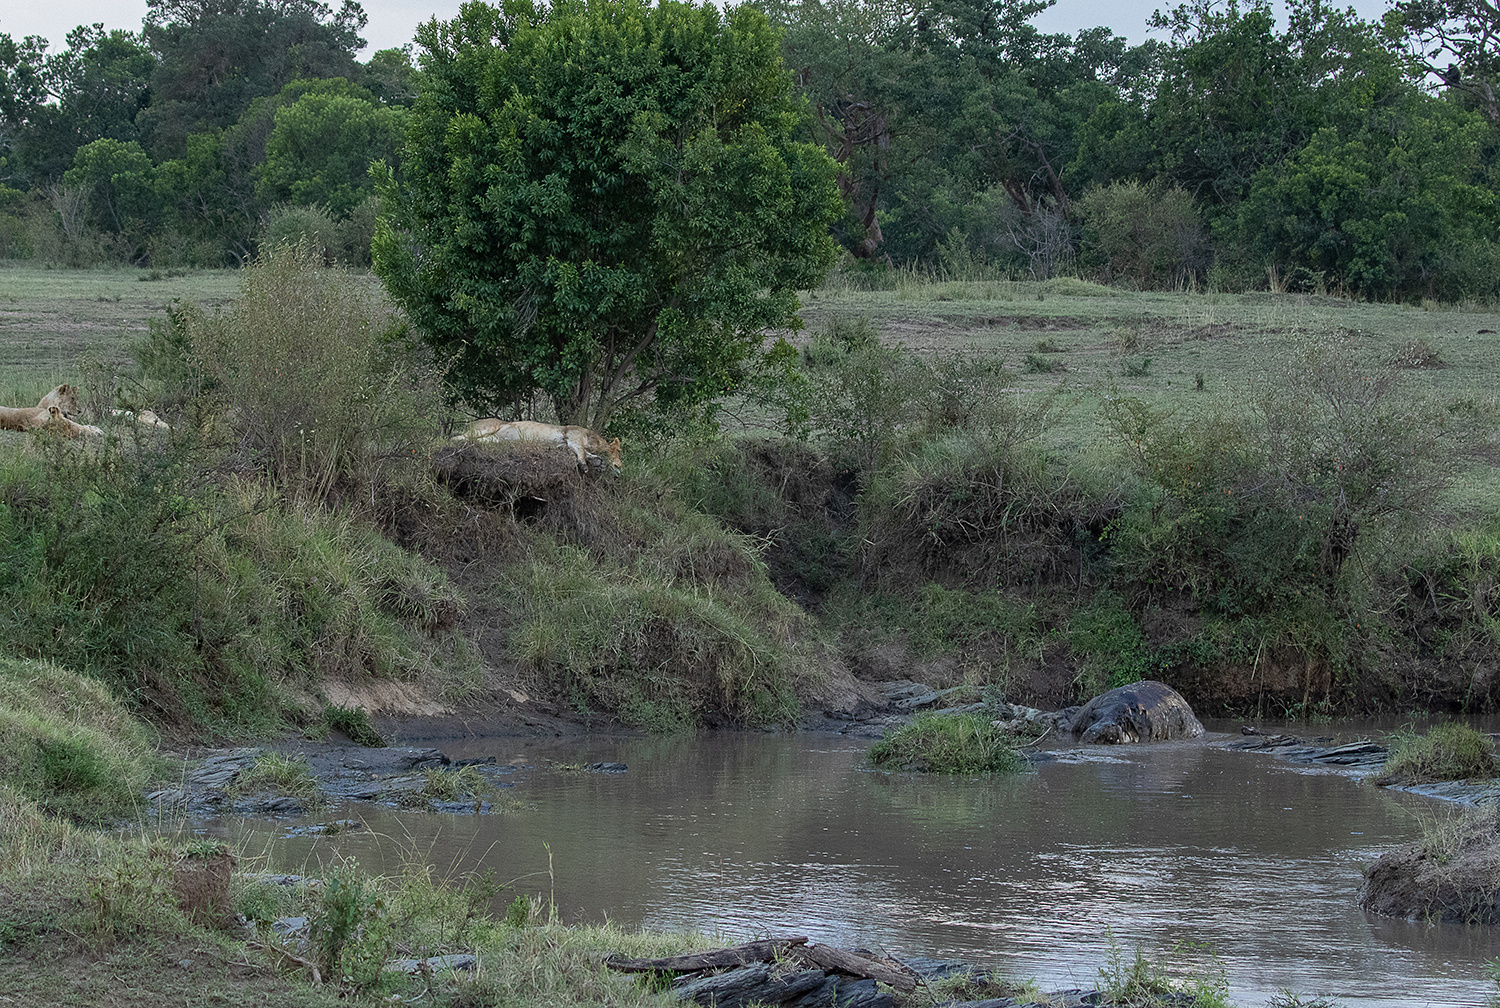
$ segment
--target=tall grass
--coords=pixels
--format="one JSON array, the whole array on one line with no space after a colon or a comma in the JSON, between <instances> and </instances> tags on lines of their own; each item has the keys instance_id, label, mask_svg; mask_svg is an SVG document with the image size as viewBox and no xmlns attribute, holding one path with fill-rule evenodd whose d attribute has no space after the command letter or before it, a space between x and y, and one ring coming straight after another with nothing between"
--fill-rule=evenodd
<instances>
[{"instance_id":1,"label":"tall grass","mask_svg":"<svg viewBox=\"0 0 1500 1008\"><path fill-rule=\"evenodd\" d=\"M139 805L141 791L155 765L154 734L101 684L49 662L17 660L0 656L0 784L54 814L96 822L128 814Z\"/></svg>"},{"instance_id":2,"label":"tall grass","mask_svg":"<svg viewBox=\"0 0 1500 1008\"><path fill-rule=\"evenodd\" d=\"M52 454L10 454L0 461L0 641L15 655L56 660L107 683L115 694L152 719L184 729L263 730L285 717L316 714L318 683L325 677L392 676L458 683L468 678L465 653L446 639L464 603L443 574L349 515L305 505L283 506L263 485L244 481L214 482L184 446L168 446L155 453L134 453L113 447L91 454L62 449Z\"/></svg>"}]
</instances>

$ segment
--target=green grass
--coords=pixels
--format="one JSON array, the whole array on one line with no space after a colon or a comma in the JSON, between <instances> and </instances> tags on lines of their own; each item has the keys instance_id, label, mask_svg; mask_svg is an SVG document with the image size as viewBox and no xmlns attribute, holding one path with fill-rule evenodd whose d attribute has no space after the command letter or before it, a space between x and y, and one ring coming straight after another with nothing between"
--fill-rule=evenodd
<instances>
[{"instance_id":1,"label":"green grass","mask_svg":"<svg viewBox=\"0 0 1500 1008\"><path fill-rule=\"evenodd\" d=\"M328 729L339 731L356 744L368 747L380 747L386 744L384 739L372 725L368 712L362 708L350 707L333 704L328 704L322 709L321 726Z\"/></svg>"},{"instance_id":2,"label":"green grass","mask_svg":"<svg viewBox=\"0 0 1500 1008\"><path fill-rule=\"evenodd\" d=\"M252 938L199 926L179 909L170 889L174 862L201 849L202 843L171 836L129 836L70 827L0 783L0 986L16 1004L105 1004L319 1007L402 998L410 1002L527 1008L584 1003L606 1008L647 1008L660 1002L656 994L632 975L610 971L601 964L607 953L654 958L712 946L703 935L631 932L608 924L565 926L549 911L514 927L495 915L496 898L509 884L487 873L444 878L421 856L409 850L392 875L372 876L336 856L318 872L318 883L296 886L273 885L248 874L236 875L230 889L231 908L257 925ZM283 944L269 933L270 922L282 916L307 916L315 942L312 952L287 949L330 965L327 982L316 984L274 947ZM435 972L430 980L383 969L388 958L421 958L457 952L476 953L482 965L474 974ZM241 868L252 873L260 863L241 852Z\"/></svg>"},{"instance_id":3,"label":"green grass","mask_svg":"<svg viewBox=\"0 0 1500 1008\"><path fill-rule=\"evenodd\" d=\"M993 725L990 718L980 713L949 715L931 713L920 715L908 724L889 732L871 748L868 757L873 766L889 769L914 769L926 772L962 774L1000 773L1016 773L1028 768L1029 764L1017 749L1017 738Z\"/></svg>"},{"instance_id":4,"label":"green grass","mask_svg":"<svg viewBox=\"0 0 1500 1008\"><path fill-rule=\"evenodd\" d=\"M1376 782L1409 784L1493 777L1496 772L1496 759L1491 738L1464 724L1448 723L1431 728L1424 736L1411 730L1398 733L1391 738L1391 750Z\"/></svg>"},{"instance_id":5,"label":"green grass","mask_svg":"<svg viewBox=\"0 0 1500 1008\"><path fill-rule=\"evenodd\" d=\"M1133 957L1126 956L1112 937L1107 965L1100 969L1100 987L1106 1003L1124 1008L1164 1008L1171 1005L1187 1005L1193 1008L1229 1008L1226 977L1222 966L1211 952L1205 957L1204 949L1182 945L1171 954L1150 959L1139 946Z\"/></svg>"},{"instance_id":6,"label":"green grass","mask_svg":"<svg viewBox=\"0 0 1500 1008\"><path fill-rule=\"evenodd\" d=\"M482 795L490 790L488 782L478 770L471 766L447 768L436 768L425 771L425 779L420 793L425 797L443 801L455 801Z\"/></svg>"},{"instance_id":7,"label":"green grass","mask_svg":"<svg viewBox=\"0 0 1500 1008\"><path fill-rule=\"evenodd\" d=\"M258 757L251 766L238 776L227 790L232 794L241 795L270 790L276 794L311 801L321 796L321 789L311 774L306 760L274 752L268 752Z\"/></svg>"},{"instance_id":8,"label":"green grass","mask_svg":"<svg viewBox=\"0 0 1500 1008\"><path fill-rule=\"evenodd\" d=\"M0 786L37 803L44 810L82 820L103 821L131 813L139 806L141 791L156 764L154 733L138 720L100 683L49 662L16 660L0 656Z\"/></svg>"},{"instance_id":9,"label":"green grass","mask_svg":"<svg viewBox=\"0 0 1500 1008\"><path fill-rule=\"evenodd\" d=\"M77 383L82 376L80 361L87 354L116 366L129 361L129 346L144 336L149 320L160 315L173 299L195 300L209 308L227 303L237 296L242 276L236 270L207 270L147 283L139 282L151 272L133 268L73 270L49 269L28 263L0 262L0 370L0 405L31 405L47 390L62 382Z\"/></svg>"}]
</instances>

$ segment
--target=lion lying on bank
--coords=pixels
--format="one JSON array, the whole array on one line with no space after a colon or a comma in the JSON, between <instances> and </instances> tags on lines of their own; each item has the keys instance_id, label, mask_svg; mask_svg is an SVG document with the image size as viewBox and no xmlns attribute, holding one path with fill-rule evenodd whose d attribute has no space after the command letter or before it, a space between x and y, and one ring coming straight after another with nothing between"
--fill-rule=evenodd
<instances>
[{"instance_id":1,"label":"lion lying on bank","mask_svg":"<svg viewBox=\"0 0 1500 1008\"><path fill-rule=\"evenodd\" d=\"M111 415L122 421L130 422L139 426L156 428L162 430L170 430L170 426L151 410L141 410L137 412L119 408L115 408L110 411Z\"/></svg>"},{"instance_id":2,"label":"lion lying on bank","mask_svg":"<svg viewBox=\"0 0 1500 1008\"><path fill-rule=\"evenodd\" d=\"M67 417L58 405L31 407L0 407L0 429L25 432L44 428L57 431L68 437L78 437L86 435L103 435L103 429L90 425L80 424Z\"/></svg>"},{"instance_id":3,"label":"lion lying on bank","mask_svg":"<svg viewBox=\"0 0 1500 1008\"><path fill-rule=\"evenodd\" d=\"M463 433L456 436L454 441L470 441L478 443L495 443L509 441L564 446L573 452L581 469L587 467L589 458L602 462L601 456L607 456L612 470L617 476L622 470L621 444L619 437L607 440L591 429L574 425L558 425L532 421L503 421L496 418L474 420Z\"/></svg>"}]
</instances>

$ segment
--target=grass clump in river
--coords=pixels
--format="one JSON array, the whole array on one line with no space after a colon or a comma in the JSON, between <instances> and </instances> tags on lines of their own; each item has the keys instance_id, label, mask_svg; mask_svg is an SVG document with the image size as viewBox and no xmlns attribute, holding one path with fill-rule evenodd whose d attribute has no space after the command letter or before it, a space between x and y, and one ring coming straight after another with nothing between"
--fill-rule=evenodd
<instances>
[{"instance_id":1,"label":"grass clump in river","mask_svg":"<svg viewBox=\"0 0 1500 1008\"><path fill-rule=\"evenodd\" d=\"M430 769L425 772L425 779L421 792L424 797L445 801L455 801L479 795L489 790L488 783L480 772L472 766Z\"/></svg>"},{"instance_id":2,"label":"grass clump in river","mask_svg":"<svg viewBox=\"0 0 1500 1008\"><path fill-rule=\"evenodd\" d=\"M1493 744L1489 737L1469 726L1455 722L1437 726L1424 735L1411 731L1398 732L1393 738L1390 752L1380 774L1374 780L1380 784L1409 784L1493 777L1497 769Z\"/></svg>"},{"instance_id":3,"label":"grass clump in river","mask_svg":"<svg viewBox=\"0 0 1500 1008\"><path fill-rule=\"evenodd\" d=\"M287 756L277 752L267 752L260 756L232 782L227 790L234 795L250 794L260 791L272 791L279 795L310 801L321 797L321 790L311 774L306 760Z\"/></svg>"},{"instance_id":4,"label":"grass clump in river","mask_svg":"<svg viewBox=\"0 0 1500 1008\"><path fill-rule=\"evenodd\" d=\"M873 746L869 753L869 762L878 767L929 772L962 774L985 773L1016 773L1028 768L1029 763L1017 748L1017 738L992 723L991 718L975 713L949 715L929 713L920 715L911 722L890 732Z\"/></svg>"},{"instance_id":5,"label":"grass clump in river","mask_svg":"<svg viewBox=\"0 0 1500 1008\"><path fill-rule=\"evenodd\" d=\"M1217 957L1209 950L1205 961L1197 962L1182 961L1201 959L1204 948L1188 944L1180 945L1169 955L1151 960L1138 946L1133 957L1128 957L1111 936L1107 964L1099 970L1103 1002L1123 1008L1164 1008L1169 1005L1186 1005L1192 1008L1229 1008L1227 976Z\"/></svg>"}]
</instances>

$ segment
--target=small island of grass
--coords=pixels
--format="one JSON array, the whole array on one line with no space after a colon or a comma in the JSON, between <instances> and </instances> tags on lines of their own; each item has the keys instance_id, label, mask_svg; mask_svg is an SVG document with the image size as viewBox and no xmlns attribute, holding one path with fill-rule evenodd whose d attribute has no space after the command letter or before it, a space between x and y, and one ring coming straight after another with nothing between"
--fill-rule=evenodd
<instances>
[{"instance_id":1,"label":"small island of grass","mask_svg":"<svg viewBox=\"0 0 1500 1008\"><path fill-rule=\"evenodd\" d=\"M1018 748L1021 741L1013 734L994 724L990 718L980 713L950 714L922 714L909 723L890 732L873 746L868 757L873 766L889 769L909 769L927 772L963 774L986 773L1016 773L1028 768L1029 764Z\"/></svg>"}]
</instances>

